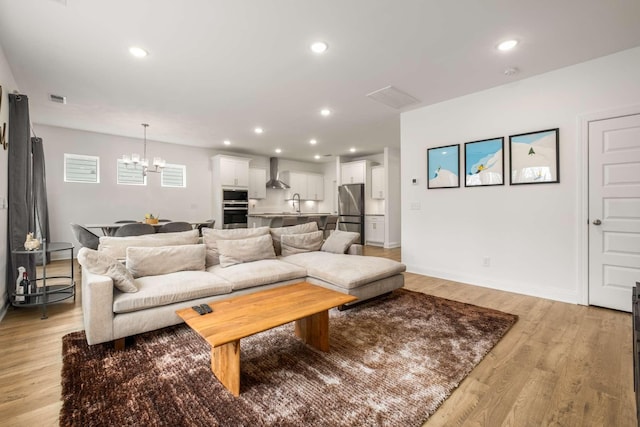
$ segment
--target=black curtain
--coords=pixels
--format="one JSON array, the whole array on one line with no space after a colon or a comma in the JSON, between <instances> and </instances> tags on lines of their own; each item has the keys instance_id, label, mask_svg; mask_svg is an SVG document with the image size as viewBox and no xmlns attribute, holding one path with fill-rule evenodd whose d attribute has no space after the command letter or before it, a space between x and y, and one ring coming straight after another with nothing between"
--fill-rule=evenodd
<instances>
[{"instance_id":1,"label":"black curtain","mask_svg":"<svg viewBox=\"0 0 640 427\"><path fill-rule=\"evenodd\" d=\"M33 198L32 150L28 102L28 96L16 94L9 94L9 115L8 204L7 256L6 275L7 291L10 295L14 290L19 266L24 266L30 278L36 278L35 261L33 256L13 254L13 250L23 249L26 236L28 232L35 232L35 212Z\"/></svg>"},{"instance_id":2,"label":"black curtain","mask_svg":"<svg viewBox=\"0 0 640 427\"><path fill-rule=\"evenodd\" d=\"M38 236L41 240L46 239L46 242L50 242L50 238L46 181L45 162L43 148L43 142L42 138L34 137L31 140L32 146L33 198L35 206L35 219L36 229ZM50 260L50 253L47 253L47 264Z\"/></svg>"}]
</instances>

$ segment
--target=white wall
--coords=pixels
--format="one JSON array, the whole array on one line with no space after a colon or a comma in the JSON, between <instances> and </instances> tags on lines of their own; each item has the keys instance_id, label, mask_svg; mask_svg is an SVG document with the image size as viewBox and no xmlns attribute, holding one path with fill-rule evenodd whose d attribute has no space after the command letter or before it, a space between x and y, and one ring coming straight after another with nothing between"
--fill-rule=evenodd
<instances>
[{"instance_id":1,"label":"white wall","mask_svg":"<svg viewBox=\"0 0 640 427\"><path fill-rule=\"evenodd\" d=\"M35 131L43 140L46 168L51 237L52 241L67 241L77 243L70 228L69 223L85 224L90 223L112 222L121 219L142 220L146 212L177 221L203 221L211 217L211 175L209 159L212 151L207 149L155 142L147 139L147 153L149 157L158 156L165 158L168 163L186 165L186 188L166 188L160 186L160 174L149 173L146 186L117 185L116 180L116 160L124 154L133 152L142 154L143 144L142 138L137 139L35 124ZM64 182L64 153L100 156L100 184L69 183Z\"/></svg>"},{"instance_id":2,"label":"white wall","mask_svg":"<svg viewBox=\"0 0 640 427\"><path fill-rule=\"evenodd\" d=\"M393 248L401 246L401 213L402 209L401 196L399 189L401 188L401 153L399 149L386 147L384 150L384 158L386 189L384 210L385 216L385 239L384 248Z\"/></svg>"},{"instance_id":3,"label":"white wall","mask_svg":"<svg viewBox=\"0 0 640 427\"><path fill-rule=\"evenodd\" d=\"M8 135L10 131L8 123L9 117L9 109L8 94L18 89L17 85L5 56L4 51L0 45L0 86L2 86L2 95L0 111L0 130L3 123L7 123L6 140L8 143ZM6 278L6 265L5 261L7 256L7 216L8 210L3 207L0 210L0 320L5 314L8 302L7 285L5 282ZM3 200L6 205L8 196L8 151L0 148L0 183L0 204Z\"/></svg>"},{"instance_id":4,"label":"white wall","mask_svg":"<svg viewBox=\"0 0 640 427\"><path fill-rule=\"evenodd\" d=\"M582 208L579 202L579 184L581 165L578 129L579 116L640 103L640 47L445 102L404 113L401 117L402 197L402 258L410 271L478 285L570 302L578 302L579 273L578 269L579 231L583 224L578 224ZM465 142L505 136L505 178L508 173L508 135L513 134L560 127L560 184L508 186L508 182L503 186L464 188L427 190L426 161L427 148L460 143L462 153ZM490 267L483 267L483 257L490 257ZM419 186L411 185L411 178L419 179Z\"/></svg>"}]
</instances>

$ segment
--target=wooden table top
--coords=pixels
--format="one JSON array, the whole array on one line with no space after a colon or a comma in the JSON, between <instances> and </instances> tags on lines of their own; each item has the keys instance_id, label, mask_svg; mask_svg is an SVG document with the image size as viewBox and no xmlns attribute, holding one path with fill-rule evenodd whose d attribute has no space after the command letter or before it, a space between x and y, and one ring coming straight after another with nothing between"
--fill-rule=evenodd
<instances>
[{"instance_id":1,"label":"wooden table top","mask_svg":"<svg viewBox=\"0 0 640 427\"><path fill-rule=\"evenodd\" d=\"M176 312L189 326L197 332L213 347L223 345L240 339L311 315L344 304L355 301L356 297L304 282L295 284L283 286L210 303L213 313L200 315L191 308L181 309Z\"/></svg>"}]
</instances>

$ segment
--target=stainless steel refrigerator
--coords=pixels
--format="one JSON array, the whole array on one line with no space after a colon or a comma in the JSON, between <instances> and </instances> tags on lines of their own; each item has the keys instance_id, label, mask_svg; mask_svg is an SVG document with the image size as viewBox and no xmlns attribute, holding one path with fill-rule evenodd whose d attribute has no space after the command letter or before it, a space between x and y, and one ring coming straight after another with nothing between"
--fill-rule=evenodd
<instances>
[{"instance_id":1,"label":"stainless steel refrigerator","mask_svg":"<svg viewBox=\"0 0 640 427\"><path fill-rule=\"evenodd\" d=\"M351 231L360 233L360 244L364 244L365 240L364 218L365 210L365 201L364 184L348 184L339 186L338 212L339 212L338 228L343 231Z\"/></svg>"}]
</instances>

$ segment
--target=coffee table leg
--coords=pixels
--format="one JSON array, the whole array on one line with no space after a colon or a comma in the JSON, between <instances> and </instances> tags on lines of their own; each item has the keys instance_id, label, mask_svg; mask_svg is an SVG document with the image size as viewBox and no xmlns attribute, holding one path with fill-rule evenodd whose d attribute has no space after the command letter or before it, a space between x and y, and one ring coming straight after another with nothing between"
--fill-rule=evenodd
<instances>
[{"instance_id":1,"label":"coffee table leg","mask_svg":"<svg viewBox=\"0 0 640 427\"><path fill-rule=\"evenodd\" d=\"M236 397L240 395L240 341L236 340L227 344L212 348L211 359L211 363L212 371L221 383Z\"/></svg>"},{"instance_id":2,"label":"coffee table leg","mask_svg":"<svg viewBox=\"0 0 640 427\"><path fill-rule=\"evenodd\" d=\"M304 318L295 321L295 334L305 342L306 344L325 352L329 351L328 314L328 310L322 311Z\"/></svg>"}]
</instances>

